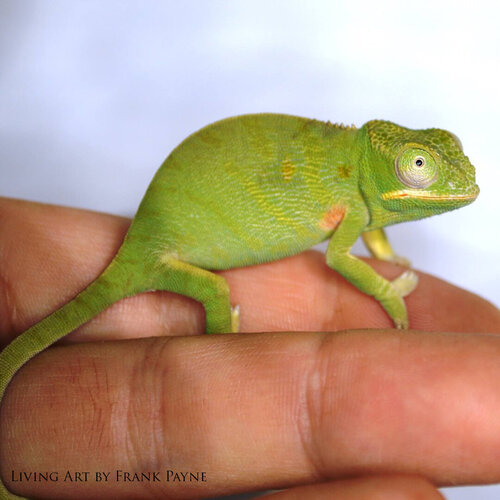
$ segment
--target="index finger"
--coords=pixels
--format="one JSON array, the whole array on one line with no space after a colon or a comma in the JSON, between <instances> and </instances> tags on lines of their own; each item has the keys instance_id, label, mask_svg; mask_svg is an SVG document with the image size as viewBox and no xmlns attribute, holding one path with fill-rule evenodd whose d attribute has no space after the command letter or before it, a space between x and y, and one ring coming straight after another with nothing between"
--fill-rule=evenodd
<instances>
[{"instance_id":1,"label":"index finger","mask_svg":"<svg viewBox=\"0 0 500 500\"><path fill-rule=\"evenodd\" d=\"M68 301L99 275L117 251L130 222L123 218L81 210L0 198L0 334L5 345L12 338ZM392 322L374 299L362 293L326 265L323 254L311 251L293 257L263 265L231 270L221 274L229 281L232 302L241 306L241 331L332 331L357 328L376 328L393 327ZM74 340L95 340L149 336L200 333L204 331L204 311L200 304L186 297L166 292L142 294L119 302L69 336ZM499 332L500 313L493 305L477 296L421 272L418 288L406 300L412 328L430 331ZM369 263L388 278L394 278L403 271L399 266L371 259Z\"/></svg>"}]
</instances>

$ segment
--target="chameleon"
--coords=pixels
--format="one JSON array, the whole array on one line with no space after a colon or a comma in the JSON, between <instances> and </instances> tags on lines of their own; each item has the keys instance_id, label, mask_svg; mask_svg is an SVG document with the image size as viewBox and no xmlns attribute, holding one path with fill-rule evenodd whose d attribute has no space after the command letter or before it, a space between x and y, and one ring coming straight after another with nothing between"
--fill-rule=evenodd
<instances>
[{"instance_id":1,"label":"chameleon","mask_svg":"<svg viewBox=\"0 0 500 500\"><path fill-rule=\"evenodd\" d=\"M231 305L228 283L216 271L268 262L296 254L329 238L325 262L363 292L374 297L382 306L397 328L409 328L404 297L413 291L418 281L408 262L394 253L383 228L396 223L423 218L468 205L478 196L474 167L464 154L460 140L450 132L435 128L414 130L381 120L371 120L359 128L283 114L262 113L232 117L213 123L192 134L173 150L158 170L149 186L119 250L102 274L72 300L24 332L9 344L0 355L0 402L12 377L28 360L120 299L150 290L166 290L188 296L202 303L206 314L205 333L238 332L240 308ZM360 235L373 257L405 265L407 269L393 281L386 280L368 264L349 252ZM0 498L20 498L10 493L0 480Z\"/></svg>"}]
</instances>

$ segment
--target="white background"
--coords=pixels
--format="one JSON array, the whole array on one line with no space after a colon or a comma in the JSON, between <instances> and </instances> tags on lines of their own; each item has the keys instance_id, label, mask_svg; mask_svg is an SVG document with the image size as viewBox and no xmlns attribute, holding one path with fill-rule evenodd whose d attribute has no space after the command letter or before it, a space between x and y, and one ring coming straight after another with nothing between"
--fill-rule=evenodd
<instances>
[{"instance_id":1,"label":"white background","mask_svg":"<svg viewBox=\"0 0 500 500\"><path fill-rule=\"evenodd\" d=\"M434 218L389 228L389 235L397 252L410 258L414 266L469 289L500 304L499 170L499 90L500 10L494 2L426 1L410 2L384 1L183 1L3 0L0 4L0 195L74 206L132 216L154 172L172 148L191 132L219 118L250 112L280 112L359 125L372 118L388 119L412 128L448 128L461 138L465 151L477 169L480 198L470 207ZM445 489L447 499L500 499L500 487Z\"/></svg>"}]
</instances>

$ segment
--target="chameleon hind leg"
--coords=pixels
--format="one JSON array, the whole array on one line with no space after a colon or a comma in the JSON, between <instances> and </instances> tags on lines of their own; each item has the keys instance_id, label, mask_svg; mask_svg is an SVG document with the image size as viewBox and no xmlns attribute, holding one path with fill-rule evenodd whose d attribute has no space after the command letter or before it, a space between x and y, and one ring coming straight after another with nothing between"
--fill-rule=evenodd
<instances>
[{"instance_id":1,"label":"chameleon hind leg","mask_svg":"<svg viewBox=\"0 0 500 500\"><path fill-rule=\"evenodd\" d=\"M211 272L181 261L172 257L162 257L154 270L155 275L153 280L155 289L159 289L178 293L192 298L202 303L206 314L206 333L228 333L237 331L239 322L239 307L231 308L229 293L229 286L224 278Z\"/></svg>"},{"instance_id":2,"label":"chameleon hind leg","mask_svg":"<svg viewBox=\"0 0 500 500\"><path fill-rule=\"evenodd\" d=\"M406 258L396 255L391 246L384 230L381 228L361 233L362 238L371 255L378 259L391 262L407 267L412 266ZM416 287L418 283L418 276L412 270L407 270L391 282L398 290L403 297L409 295Z\"/></svg>"}]
</instances>

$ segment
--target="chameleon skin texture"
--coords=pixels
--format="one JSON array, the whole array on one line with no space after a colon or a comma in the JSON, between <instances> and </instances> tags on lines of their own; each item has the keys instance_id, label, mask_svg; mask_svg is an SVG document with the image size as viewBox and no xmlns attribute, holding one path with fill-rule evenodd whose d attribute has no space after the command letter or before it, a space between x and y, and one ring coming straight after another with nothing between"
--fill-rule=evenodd
<instances>
[{"instance_id":1,"label":"chameleon skin texture","mask_svg":"<svg viewBox=\"0 0 500 500\"><path fill-rule=\"evenodd\" d=\"M266 262L298 253L327 238L333 228L326 215L333 206L346 207L353 192L357 191L358 173L355 167L361 152L356 143L358 136L355 130L346 130L327 123L282 115L250 115L224 120L203 129L188 138L174 150L156 175L140 207L130 233L139 235L141 239L150 232L150 221L154 220L160 236L152 241L153 251L160 256L171 256L205 269L220 270Z\"/></svg>"},{"instance_id":2,"label":"chameleon skin texture","mask_svg":"<svg viewBox=\"0 0 500 500\"><path fill-rule=\"evenodd\" d=\"M379 275L368 265L349 253L360 234L374 257L407 265L406 260L394 254L382 227L403 221L419 219L458 208L472 202L478 195L474 168L463 153L459 140L452 133L439 129L411 130L386 121L372 120L359 129L289 115L259 114L229 118L205 127L184 140L168 157L159 169L149 187L120 249L105 271L74 299L17 337L0 355L0 403L9 382L22 365L34 356L118 300L148 290L167 290L189 296L201 302L206 310L206 333L237 332L239 310L231 308L228 285L224 279L210 271L263 263L295 254L330 238L325 261L361 290L378 300L398 328L408 328L407 313L403 298L416 287L417 277L410 269L391 282ZM0 498L21 498L11 494L0 481Z\"/></svg>"}]
</instances>

